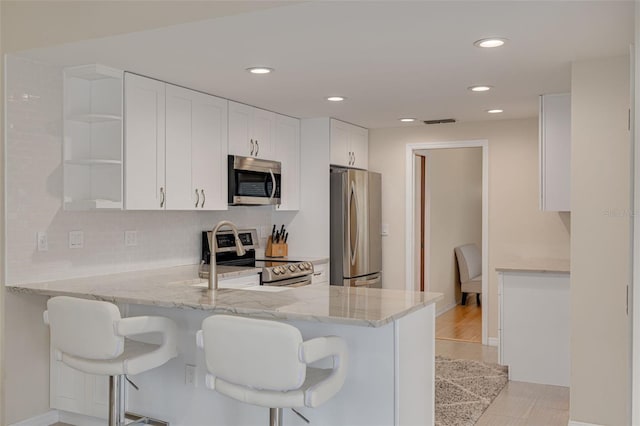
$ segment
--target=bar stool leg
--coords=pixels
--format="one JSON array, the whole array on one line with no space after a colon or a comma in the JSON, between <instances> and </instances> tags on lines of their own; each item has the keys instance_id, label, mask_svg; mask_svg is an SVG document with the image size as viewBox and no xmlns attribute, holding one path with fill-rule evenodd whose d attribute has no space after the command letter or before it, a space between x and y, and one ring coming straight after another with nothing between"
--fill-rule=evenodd
<instances>
[{"instance_id":1,"label":"bar stool leg","mask_svg":"<svg viewBox=\"0 0 640 426\"><path fill-rule=\"evenodd\" d=\"M272 426L282 426L283 424L283 409L281 408L270 408L270 421L269 425Z\"/></svg>"},{"instance_id":2,"label":"bar stool leg","mask_svg":"<svg viewBox=\"0 0 640 426\"><path fill-rule=\"evenodd\" d=\"M125 385L124 380L124 376L120 375L121 376L109 376L109 405L108 426L121 426L125 424L124 393L124 389Z\"/></svg>"}]
</instances>

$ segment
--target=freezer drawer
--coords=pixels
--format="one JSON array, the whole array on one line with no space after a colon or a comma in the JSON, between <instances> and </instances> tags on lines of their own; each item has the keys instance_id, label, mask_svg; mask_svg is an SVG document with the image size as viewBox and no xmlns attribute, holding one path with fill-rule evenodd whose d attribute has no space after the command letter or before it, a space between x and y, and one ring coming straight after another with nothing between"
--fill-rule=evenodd
<instances>
[{"instance_id":1,"label":"freezer drawer","mask_svg":"<svg viewBox=\"0 0 640 426\"><path fill-rule=\"evenodd\" d=\"M375 274L373 274L361 277L353 278L347 278L343 279L343 285L346 286L357 287L378 288L382 288L381 276L380 272Z\"/></svg>"}]
</instances>

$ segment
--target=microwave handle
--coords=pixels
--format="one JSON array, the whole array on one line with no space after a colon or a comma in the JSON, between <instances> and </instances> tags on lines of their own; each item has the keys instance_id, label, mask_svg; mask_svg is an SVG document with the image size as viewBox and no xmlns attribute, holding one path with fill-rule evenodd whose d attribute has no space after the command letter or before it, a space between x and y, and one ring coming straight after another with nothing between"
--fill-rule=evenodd
<instances>
[{"instance_id":1,"label":"microwave handle","mask_svg":"<svg viewBox=\"0 0 640 426\"><path fill-rule=\"evenodd\" d=\"M274 174L271 169L269 169L269 173L270 173L273 185L272 186L272 190L270 195L269 200L271 200L274 198L276 191L276 179Z\"/></svg>"}]
</instances>

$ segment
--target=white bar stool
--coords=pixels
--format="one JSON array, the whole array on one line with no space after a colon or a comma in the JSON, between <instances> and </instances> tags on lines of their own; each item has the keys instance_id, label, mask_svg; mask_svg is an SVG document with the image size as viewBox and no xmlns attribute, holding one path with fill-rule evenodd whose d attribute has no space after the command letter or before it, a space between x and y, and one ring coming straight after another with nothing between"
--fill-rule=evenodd
<instances>
[{"instance_id":1,"label":"white bar stool","mask_svg":"<svg viewBox=\"0 0 640 426\"><path fill-rule=\"evenodd\" d=\"M149 316L122 318L116 305L108 302L81 299L63 296L48 299L43 321L50 326L51 342L58 360L73 368L86 373L109 376L109 426L123 426L128 418L135 421L131 424L144 424L167 425L169 423L125 412L124 383L125 375L135 375L152 369L162 365L177 355L176 325L172 320L163 317ZM155 345L125 339L125 337L147 333L158 333L162 335L162 345Z\"/></svg>"},{"instance_id":2,"label":"white bar stool","mask_svg":"<svg viewBox=\"0 0 640 426\"><path fill-rule=\"evenodd\" d=\"M232 398L246 403L270 408L270 426L282 426L282 408L317 407L333 397L343 386L347 370L348 353L345 341L341 338L334 336L314 338L303 342L300 331L293 326L279 322L224 315L215 315L204 319L201 329L197 334L197 345L204 349L207 371L206 386ZM333 368L328 369L314 368L307 365L328 357L333 357Z\"/></svg>"}]
</instances>

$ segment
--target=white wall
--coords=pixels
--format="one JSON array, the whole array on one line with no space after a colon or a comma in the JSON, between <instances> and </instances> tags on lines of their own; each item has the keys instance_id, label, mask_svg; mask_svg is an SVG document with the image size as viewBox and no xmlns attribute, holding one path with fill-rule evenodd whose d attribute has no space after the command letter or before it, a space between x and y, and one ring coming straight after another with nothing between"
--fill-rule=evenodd
<instances>
[{"instance_id":1,"label":"white wall","mask_svg":"<svg viewBox=\"0 0 640 426\"><path fill-rule=\"evenodd\" d=\"M574 63L572 67L572 160L571 287L571 421L608 425L629 424L629 400L630 380L629 357L629 319L626 313L627 287L631 278L631 244L630 240L631 204L631 142L628 128L629 88L629 57L616 57Z\"/></svg>"},{"instance_id":2,"label":"white wall","mask_svg":"<svg viewBox=\"0 0 640 426\"><path fill-rule=\"evenodd\" d=\"M427 176L426 176L430 207L427 213L430 217L429 239L426 256L430 256L428 276L430 277L428 291L443 293L444 299L436 305L437 313L460 302L459 276L454 251L455 247L469 243L475 243L481 250L482 246L482 148L456 148L454 149L437 149L427 151ZM470 303L475 303L474 295L469 296Z\"/></svg>"},{"instance_id":3,"label":"white wall","mask_svg":"<svg viewBox=\"0 0 640 426\"><path fill-rule=\"evenodd\" d=\"M489 337L497 337L498 312L497 307L497 275L494 268L507 263L526 265L528 260L569 259L569 221L567 215L550 212L541 212L538 207L538 119L525 119L462 123L432 126L414 125L398 128L370 130L369 166L371 170L382 172L383 212L382 222L389 224L389 236L383 238L383 269L385 273L385 285L391 288L405 288L405 144L412 143L452 141L485 139L489 141L489 254L489 285L488 303L489 325Z\"/></svg>"}]
</instances>

